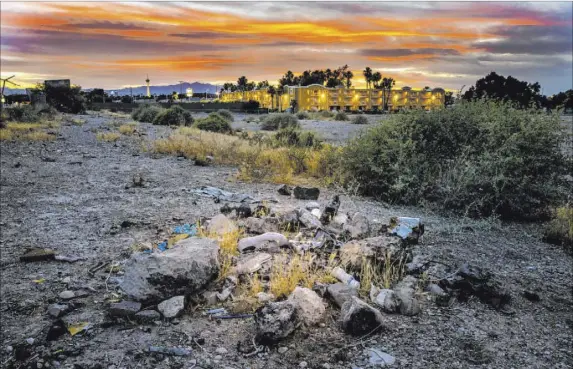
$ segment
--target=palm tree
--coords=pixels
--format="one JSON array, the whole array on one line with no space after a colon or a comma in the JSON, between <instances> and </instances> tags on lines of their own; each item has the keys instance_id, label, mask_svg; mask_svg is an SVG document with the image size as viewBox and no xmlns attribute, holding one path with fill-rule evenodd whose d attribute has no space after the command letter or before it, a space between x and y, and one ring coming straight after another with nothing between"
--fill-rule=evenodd
<instances>
[{"instance_id":1,"label":"palm tree","mask_svg":"<svg viewBox=\"0 0 573 369\"><path fill-rule=\"evenodd\" d=\"M387 97L389 97L392 88L395 84L395 80L392 78L383 78L380 86L383 92L384 109L387 110Z\"/></svg>"},{"instance_id":2,"label":"palm tree","mask_svg":"<svg viewBox=\"0 0 573 369\"><path fill-rule=\"evenodd\" d=\"M379 83L382 79L382 76L380 72L376 72L372 74L371 80L373 83L374 88L378 88L379 87Z\"/></svg>"},{"instance_id":3,"label":"palm tree","mask_svg":"<svg viewBox=\"0 0 573 369\"><path fill-rule=\"evenodd\" d=\"M348 70L344 72L343 73L343 78L347 79L346 80L346 88L350 88L352 84L351 79L353 78L353 74L352 71Z\"/></svg>"},{"instance_id":4,"label":"palm tree","mask_svg":"<svg viewBox=\"0 0 573 369\"><path fill-rule=\"evenodd\" d=\"M366 67L363 72L363 74L365 78L367 88L370 88L370 86L372 79L373 73L371 68L370 67Z\"/></svg>"},{"instance_id":5,"label":"palm tree","mask_svg":"<svg viewBox=\"0 0 573 369\"><path fill-rule=\"evenodd\" d=\"M274 109L274 97L277 93L277 91L275 87L271 85L267 88L267 92L270 94L271 98L271 109Z\"/></svg>"},{"instance_id":6,"label":"palm tree","mask_svg":"<svg viewBox=\"0 0 573 369\"><path fill-rule=\"evenodd\" d=\"M284 92L284 88L281 86L280 85L276 92L277 93L278 101L278 107L279 111L282 111L282 101L281 96L282 96Z\"/></svg>"}]
</instances>

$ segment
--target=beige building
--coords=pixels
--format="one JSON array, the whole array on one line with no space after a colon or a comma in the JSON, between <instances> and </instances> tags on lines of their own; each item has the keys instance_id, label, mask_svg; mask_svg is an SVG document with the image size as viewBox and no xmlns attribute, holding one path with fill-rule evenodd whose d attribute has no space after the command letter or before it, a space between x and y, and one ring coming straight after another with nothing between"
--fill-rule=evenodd
<instances>
[{"instance_id":1,"label":"beige building","mask_svg":"<svg viewBox=\"0 0 573 369\"><path fill-rule=\"evenodd\" d=\"M387 97L382 90L373 89L343 88L328 88L321 85L311 85L307 86L285 86L282 95L271 96L266 89L240 92L223 92L220 99L225 102L254 100L259 102L262 108L273 108L283 111L290 107L292 100L296 101L296 111L303 111L337 110L358 111L383 110L385 100L390 111L397 111L402 109L419 108L429 110L444 107L445 97L445 92L442 88L426 89L413 89L409 87L404 87L400 89L392 89Z\"/></svg>"}]
</instances>

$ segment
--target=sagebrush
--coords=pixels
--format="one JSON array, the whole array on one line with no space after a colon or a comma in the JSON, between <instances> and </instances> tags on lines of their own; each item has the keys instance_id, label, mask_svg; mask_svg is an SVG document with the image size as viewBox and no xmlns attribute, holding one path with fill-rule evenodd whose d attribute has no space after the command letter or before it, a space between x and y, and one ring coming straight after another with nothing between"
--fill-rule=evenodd
<instances>
[{"instance_id":1,"label":"sagebrush","mask_svg":"<svg viewBox=\"0 0 573 369\"><path fill-rule=\"evenodd\" d=\"M163 110L158 113L153 120L153 125L176 126L189 126L193 124L194 120L190 112L176 105L174 105L167 109Z\"/></svg>"},{"instance_id":2,"label":"sagebrush","mask_svg":"<svg viewBox=\"0 0 573 369\"><path fill-rule=\"evenodd\" d=\"M219 109L217 112L218 115L222 117L229 122L233 122L234 120L234 118L232 112L226 109Z\"/></svg>"},{"instance_id":3,"label":"sagebrush","mask_svg":"<svg viewBox=\"0 0 573 369\"><path fill-rule=\"evenodd\" d=\"M137 121L148 123L152 123L158 114L165 110L157 105L142 104L132 112L132 118Z\"/></svg>"},{"instance_id":4,"label":"sagebrush","mask_svg":"<svg viewBox=\"0 0 573 369\"><path fill-rule=\"evenodd\" d=\"M274 113L267 116L261 125L261 129L264 130L273 131L278 130L282 128L300 128L300 124L297 119L293 114L285 113Z\"/></svg>"},{"instance_id":5,"label":"sagebrush","mask_svg":"<svg viewBox=\"0 0 573 369\"><path fill-rule=\"evenodd\" d=\"M232 133L232 128L228 120L219 113L210 113L208 117L198 119L193 126L201 130L214 132L225 133Z\"/></svg>"}]
</instances>

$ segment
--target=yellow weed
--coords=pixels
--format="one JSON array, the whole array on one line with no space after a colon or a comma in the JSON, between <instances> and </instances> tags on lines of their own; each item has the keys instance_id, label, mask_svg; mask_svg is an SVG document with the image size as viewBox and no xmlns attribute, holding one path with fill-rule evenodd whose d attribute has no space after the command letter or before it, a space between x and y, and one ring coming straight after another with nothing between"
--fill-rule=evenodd
<instances>
[{"instance_id":1,"label":"yellow weed","mask_svg":"<svg viewBox=\"0 0 573 369\"><path fill-rule=\"evenodd\" d=\"M118 129L121 134L130 135L134 133L135 133L137 125L136 123L129 123L127 124L121 125Z\"/></svg>"},{"instance_id":2,"label":"yellow weed","mask_svg":"<svg viewBox=\"0 0 573 369\"><path fill-rule=\"evenodd\" d=\"M120 134L116 132L112 132L106 133L100 132L96 134L96 139L99 141L113 142L117 141L120 137Z\"/></svg>"}]
</instances>

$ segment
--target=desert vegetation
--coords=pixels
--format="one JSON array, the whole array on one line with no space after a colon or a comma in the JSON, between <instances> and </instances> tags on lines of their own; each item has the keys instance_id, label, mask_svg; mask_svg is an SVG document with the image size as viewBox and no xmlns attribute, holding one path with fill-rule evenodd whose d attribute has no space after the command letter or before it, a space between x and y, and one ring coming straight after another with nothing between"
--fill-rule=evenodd
<instances>
[{"instance_id":1,"label":"desert vegetation","mask_svg":"<svg viewBox=\"0 0 573 369\"><path fill-rule=\"evenodd\" d=\"M285 113L274 113L265 118L261 125L261 129L269 131L273 131L278 130L282 128L300 128L300 124L297 119L293 114Z\"/></svg>"}]
</instances>

